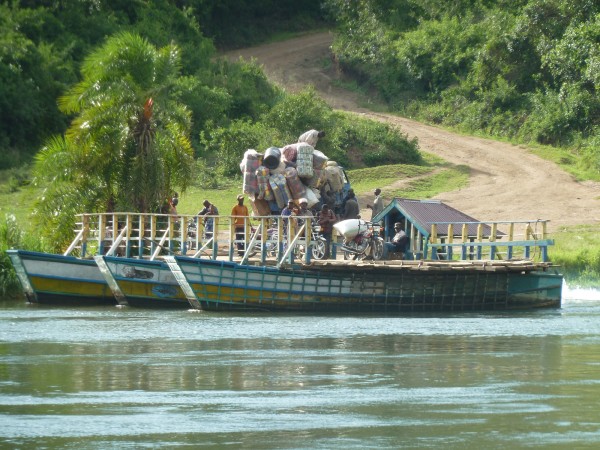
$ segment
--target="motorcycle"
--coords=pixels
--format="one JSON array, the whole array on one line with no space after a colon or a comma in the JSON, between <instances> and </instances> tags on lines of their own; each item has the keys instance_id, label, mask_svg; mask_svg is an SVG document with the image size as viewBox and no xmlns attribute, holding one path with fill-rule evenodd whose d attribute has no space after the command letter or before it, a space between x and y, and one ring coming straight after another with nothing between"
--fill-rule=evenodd
<instances>
[{"instance_id":1,"label":"motorcycle","mask_svg":"<svg viewBox=\"0 0 600 450\"><path fill-rule=\"evenodd\" d=\"M367 259L380 260L383 258L384 250L384 241L379 235L380 227L369 222L365 222L364 228L360 227L357 234L353 237L345 240L341 248L343 252L345 260L362 260Z\"/></svg>"},{"instance_id":2,"label":"motorcycle","mask_svg":"<svg viewBox=\"0 0 600 450\"><path fill-rule=\"evenodd\" d=\"M190 220L187 225L187 236L186 234L187 248L189 250L196 250L198 242L197 240L198 226L196 220ZM202 239L198 239L200 240L204 239L204 240L212 238L212 231L209 229L205 229L203 235L199 236Z\"/></svg>"},{"instance_id":3,"label":"motorcycle","mask_svg":"<svg viewBox=\"0 0 600 450\"><path fill-rule=\"evenodd\" d=\"M277 255L277 251L278 233L276 227L271 227L267 229L267 238L265 242L266 246L266 254L273 257ZM258 238L250 252L249 256L254 256L262 251L262 240L260 235ZM256 232L256 228L251 227L251 233L252 235Z\"/></svg>"},{"instance_id":4,"label":"motorcycle","mask_svg":"<svg viewBox=\"0 0 600 450\"><path fill-rule=\"evenodd\" d=\"M326 252L327 241L320 233L320 225L315 221L312 225L312 239L311 254L313 259L318 260L324 259ZM305 253L305 248L304 244L299 244L296 248L296 257L303 260Z\"/></svg>"},{"instance_id":5,"label":"motorcycle","mask_svg":"<svg viewBox=\"0 0 600 450\"><path fill-rule=\"evenodd\" d=\"M187 248L190 250L195 250L196 248L196 240L197 226L195 221L193 220L192 220L188 223L187 228Z\"/></svg>"}]
</instances>

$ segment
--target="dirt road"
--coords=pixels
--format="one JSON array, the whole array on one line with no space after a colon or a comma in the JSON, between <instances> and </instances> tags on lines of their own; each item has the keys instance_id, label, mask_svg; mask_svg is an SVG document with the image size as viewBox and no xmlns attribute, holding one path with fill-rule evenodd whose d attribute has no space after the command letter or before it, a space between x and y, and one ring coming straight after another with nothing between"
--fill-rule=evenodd
<instances>
[{"instance_id":1,"label":"dirt road","mask_svg":"<svg viewBox=\"0 0 600 450\"><path fill-rule=\"evenodd\" d=\"M246 59L255 58L263 67L269 78L292 93L311 83L333 108L348 111L397 125L408 136L417 138L421 150L437 155L452 163L469 166L471 170L468 186L456 191L440 194L436 198L480 220L517 220L550 219L549 231L555 230L559 227L580 224L598 224L600 220L600 183L579 183L554 164L529 153L525 148L504 143L456 134L408 119L386 114L374 113L359 106L356 95L331 84L338 75L333 68L325 69L323 62L331 57L329 48L333 37L331 33L323 32L276 43L231 52L227 55L234 60L241 56ZM360 204L365 205L369 197L365 197ZM366 211L364 217L370 217L370 213Z\"/></svg>"}]
</instances>

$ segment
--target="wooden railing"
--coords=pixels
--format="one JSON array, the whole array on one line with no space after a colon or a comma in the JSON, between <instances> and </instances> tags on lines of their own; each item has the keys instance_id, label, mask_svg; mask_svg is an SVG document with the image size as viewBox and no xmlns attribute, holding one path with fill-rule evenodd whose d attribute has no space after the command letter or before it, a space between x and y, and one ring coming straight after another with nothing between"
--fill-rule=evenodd
<instances>
[{"instance_id":1,"label":"wooden railing","mask_svg":"<svg viewBox=\"0 0 600 450\"><path fill-rule=\"evenodd\" d=\"M424 259L430 253L430 259L464 260L501 259L509 260L514 259L538 259L542 261L548 261L548 247L554 244L553 240L548 238L547 220L534 220L530 221L502 221L453 223L449 222L436 222L431 224L431 233L428 240L424 246ZM437 232L442 227L446 232L442 234ZM477 229L475 233L469 233L473 228Z\"/></svg>"},{"instance_id":2,"label":"wooden railing","mask_svg":"<svg viewBox=\"0 0 600 450\"><path fill-rule=\"evenodd\" d=\"M313 236L309 234L309 240L307 244L304 231L299 222L305 223L305 229L311 229L312 223L311 218L295 218L285 219L278 216L244 217L244 230L236 233L234 224L236 216L207 216L127 213L98 213L96 214L80 214L76 223L75 238L64 254L85 257L96 255L123 256L133 258L155 259L162 255L183 255L216 259L220 256L232 260L242 251L242 262L246 262L250 256L258 255L264 261L268 257L278 258L280 263L284 256L291 261L294 257L293 252L287 252L287 242L307 248L311 245ZM309 261L311 252L306 251L301 254Z\"/></svg>"},{"instance_id":3,"label":"wooden railing","mask_svg":"<svg viewBox=\"0 0 600 450\"><path fill-rule=\"evenodd\" d=\"M314 234L304 232L312 229L312 220L307 218L303 228L297 219L277 216L245 217L243 232L236 234L233 216L209 216L123 213L78 214L76 237L65 253L85 257L97 255L115 255L133 258L154 259L167 255L186 255L198 258L222 258L232 261L238 254L238 245L242 252L240 261L245 264L252 255L264 263L267 259L275 260L280 264L292 261L300 255L306 261L310 261L310 247L314 242ZM424 235L413 227L407 231L410 238L410 251L404 256L409 259L469 260L500 259L531 259L548 260L548 247L554 243L547 235L547 220L530 221L472 222L436 222L431 224L431 235ZM334 235L331 256L336 258L336 250L341 243L341 237ZM310 236L307 243L306 234Z\"/></svg>"}]
</instances>

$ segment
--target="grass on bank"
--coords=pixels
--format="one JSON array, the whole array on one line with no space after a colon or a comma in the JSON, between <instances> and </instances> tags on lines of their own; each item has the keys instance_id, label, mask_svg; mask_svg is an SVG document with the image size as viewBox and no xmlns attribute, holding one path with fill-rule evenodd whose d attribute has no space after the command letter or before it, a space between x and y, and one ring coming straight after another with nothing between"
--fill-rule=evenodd
<instances>
[{"instance_id":1,"label":"grass on bank","mask_svg":"<svg viewBox=\"0 0 600 450\"><path fill-rule=\"evenodd\" d=\"M561 267L561 269L568 283L576 287L593 288L600 289L600 225L579 225L581 226L563 227L551 236L555 240L555 245L550 250L550 256L552 261Z\"/></svg>"}]
</instances>

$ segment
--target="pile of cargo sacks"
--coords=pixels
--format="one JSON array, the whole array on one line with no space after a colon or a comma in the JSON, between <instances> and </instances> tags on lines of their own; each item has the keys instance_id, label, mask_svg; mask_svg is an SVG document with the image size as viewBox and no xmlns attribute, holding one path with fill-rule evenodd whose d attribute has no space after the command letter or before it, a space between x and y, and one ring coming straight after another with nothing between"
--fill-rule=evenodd
<instances>
[{"instance_id":1,"label":"pile of cargo sacks","mask_svg":"<svg viewBox=\"0 0 600 450\"><path fill-rule=\"evenodd\" d=\"M306 199L309 208L313 208L323 203L328 203L334 208L341 203L343 197L344 177L342 168L334 161L330 161L327 156L304 141L287 145L282 148L270 147L262 154L252 149L246 151L240 166L243 176L243 192L249 196L254 216L265 216L280 212L287 204L289 199L293 199L297 203L302 199Z\"/></svg>"}]
</instances>

